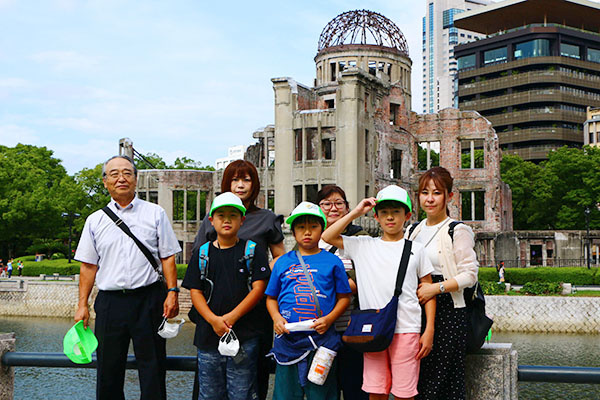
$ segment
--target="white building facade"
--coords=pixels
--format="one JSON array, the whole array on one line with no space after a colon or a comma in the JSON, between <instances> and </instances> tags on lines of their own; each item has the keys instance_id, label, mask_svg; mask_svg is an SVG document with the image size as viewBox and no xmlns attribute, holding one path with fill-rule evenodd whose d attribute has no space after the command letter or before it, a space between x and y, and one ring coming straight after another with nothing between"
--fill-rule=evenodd
<instances>
[{"instance_id":1,"label":"white building facade","mask_svg":"<svg viewBox=\"0 0 600 400\"><path fill-rule=\"evenodd\" d=\"M215 169L218 170L224 169L232 162L236 160L244 158L244 153L247 147L248 146L242 145L237 145L228 148L228 156L216 159L215 165Z\"/></svg>"},{"instance_id":2,"label":"white building facade","mask_svg":"<svg viewBox=\"0 0 600 400\"><path fill-rule=\"evenodd\" d=\"M455 15L465 11L479 8L492 3L490 0L426 0L426 14L423 18L422 33L422 83L423 113L435 113L447 107L459 108L455 101L454 76L457 71L457 64L453 50L455 45L479 39L481 34L455 28L453 23Z\"/></svg>"}]
</instances>

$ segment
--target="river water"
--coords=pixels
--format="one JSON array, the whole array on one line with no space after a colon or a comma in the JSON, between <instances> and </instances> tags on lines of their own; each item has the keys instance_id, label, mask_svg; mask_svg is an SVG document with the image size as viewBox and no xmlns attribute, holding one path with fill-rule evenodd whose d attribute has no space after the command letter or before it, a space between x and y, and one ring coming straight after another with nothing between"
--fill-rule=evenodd
<instances>
[{"instance_id":1,"label":"river water","mask_svg":"<svg viewBox=\"0 0 600 400\"><path fill-rule=\"evenodd\" d=\"M586 335L499 333L493 335L492 342L512 343L519 353L519 364L540 365L589 366L600 367L600 335ZM86 369L36 368L26 368L20 367L15 369L15 399L40 399L51 400L78 399L93 399L95 394L95 370ZM0 317L0 332L15 332L17 337L17 351L30 352L62 352L62 337L72 324L71 319L8 317ZM596 400L600 399L600 385L553 384L543 383L519 383L519 400L526 400L576 400L583 399ZM167 371L167 389L169 399L190 399L194 373ZM195 355L195 349L192 344L194 325L186 322L177 338L167 340L168 355ZM139 398L137 371L128 369L126 376L125 390L126 398L131 399Z\"/></svg>"}]
</instances>

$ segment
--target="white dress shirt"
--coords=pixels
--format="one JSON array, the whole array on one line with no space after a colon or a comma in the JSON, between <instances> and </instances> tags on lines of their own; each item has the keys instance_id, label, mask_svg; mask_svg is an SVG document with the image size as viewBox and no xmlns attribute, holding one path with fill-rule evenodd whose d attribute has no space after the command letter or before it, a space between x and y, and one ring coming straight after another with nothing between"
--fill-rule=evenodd
<instances>
[{"instance_id":1,"label":"white dress shirt","mask_svg":"<svg viewBox=\"0 0 600 400\"><path fill-rule=\"evenodd\" d=\"M133 289L149 285L159 280L159 275L132 239L126 235L104 211L98 210L89 216L86 220L74 259L79 261L99 266L96 276L96 284L100 290L110 290ZM124 208L112 199L108 206L130 229L133 234L148 248L162 270L160 258L166 258L181 251L181 248L166 214L163 208L157 205L140 199L136 196L130 204Z\"/></svg>"}]
</instances>

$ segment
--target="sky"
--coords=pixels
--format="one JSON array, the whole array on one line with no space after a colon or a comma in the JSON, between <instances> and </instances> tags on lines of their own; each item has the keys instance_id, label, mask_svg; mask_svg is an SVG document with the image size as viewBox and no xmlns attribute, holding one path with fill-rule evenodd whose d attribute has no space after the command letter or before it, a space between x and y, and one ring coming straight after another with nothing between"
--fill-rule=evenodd
<instances>
[{"instance_id":1,"label":"sky","mask_svg":"<svg viewBox=\"0 0 600 400\"><path fill-rule=\"evenodd\" d=\"M412 86L413 111L421 112L421 33L425 0L300 1L238 1L172 0L168 1L88 0L0 0L0 145L11 147L19 143L48 147L61 160L69 174L95 166L118 152L118 139L128 136L139 153L157 153L168 163L184 156L213 167L217 158L226 156L229 146L253 144L253 131L274 122L272 78L286 76L311 87L315 76L315 58L320 33L329 21L347 10L366 9L383 14L394 22L406 36L413 65Z\"/></svg>"}]
</instances>

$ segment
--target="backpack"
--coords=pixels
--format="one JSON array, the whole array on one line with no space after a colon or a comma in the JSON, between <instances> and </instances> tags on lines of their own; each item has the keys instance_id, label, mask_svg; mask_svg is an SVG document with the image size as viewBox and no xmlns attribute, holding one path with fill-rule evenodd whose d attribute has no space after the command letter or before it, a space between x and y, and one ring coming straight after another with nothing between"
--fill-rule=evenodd
<instances>
[{"instance_id":1,"label":"backpack","mask_svg":"<svg viewBox=\"0 0 600 400\"><path fill-rule=\"evenodd\" d=\"M207 304L209 303L212 296L212 292L215 284L208 278L208 271L209 259L208 254L211 243L210 241L202 245L199 250L199 258L200 280L206 282L210 285L210 289L205 296L207 300ZM248 278L247 282L249 291L252 289L252 273L251 264L254 257L256 245L255 241L247 240L246 243L243 257L238 260L245 266L248 273Z\"/></svg>"}]
</instances>

